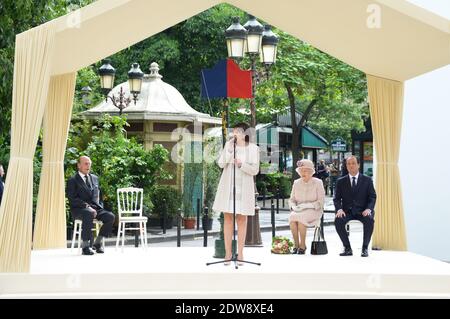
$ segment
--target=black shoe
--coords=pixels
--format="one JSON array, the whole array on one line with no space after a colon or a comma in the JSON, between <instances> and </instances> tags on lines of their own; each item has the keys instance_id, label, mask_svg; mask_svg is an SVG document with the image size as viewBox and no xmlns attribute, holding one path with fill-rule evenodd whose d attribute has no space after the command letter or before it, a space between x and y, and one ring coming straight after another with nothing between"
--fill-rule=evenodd
<instances>
[{"instance_id":1,"label":"black shoe","mask_svg":"<svg viewBox=\"0 0 450 319\"><path fill-rule=\"evenodd\" d=\"M293 254L297 254L298 252L298 248L294 247L296 248L293 248L292 253Z\"/></svg>"},{"instance_id":2,"label":"black shoe","mask_svg":"<svg viewBox=\"0 0 450 319\"><path fill-rule=\"evenodd\" d=\"M351 256L353 255L352 250L351 248L345 248L343 252L339 255L342 256Z\"/></svg>"},{"instance_id":3,"label":"black shoe","mask_svg":"<svg viewBox=\"0 0 450 319\"><path fill-rule=\"evenodd\" d=\"M83 248L82 249L82 255L92 255L94 254L93 249L92 251L90 247L85 247Z\"/></svg>"},{"instance_id":4,"label":"black shoe","mask_svg":"<svg viewBox=\"0 0 450 319\"><path fill-rule=\"evenodd\" d=\"M367 257L369 256L368 251L368 249L367 248L363 248L361 253L361 257Z\"/></svg>"},{"instance_id":5,"label":"black shoe","mask_svg":"<svg viewBox=\"0 0 450 319\"><path fill-rule=\"evenodd\" d=\"M297 253L301 255L304 255L307 248L303 249L302 248L298 248L298 252Z\"/></svg>"},{"instance_id":6,"label":"black shoe","mask_svg":"<svg viewBox=\"0 0 450 319\"><path fill-rule=\"evenodd\" d=\"M104 248L99 244L95 244L94 243L93 248L97 253L104 253Z\"/></svg>"}]
</instances>

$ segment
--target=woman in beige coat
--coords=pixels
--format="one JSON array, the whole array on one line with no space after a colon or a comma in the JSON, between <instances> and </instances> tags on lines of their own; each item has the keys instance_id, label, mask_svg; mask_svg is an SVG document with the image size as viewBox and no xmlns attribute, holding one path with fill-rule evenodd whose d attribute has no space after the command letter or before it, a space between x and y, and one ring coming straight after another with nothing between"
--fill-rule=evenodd
<instances>
[{"instance_id":1,"label":"woman in beige coat","mask_svg":"<svg viewBox=\"0 0 450 319\"><path fill-rule=\"evenodd\" d=\"M290 227L295 243L295 247L293 250L293 254L304 254L306 250L306 234L308 226L316 226L320 222L323 212L325 193L322 180L311 176L315 173L314 165L310 160L304 159L298 162L298 167L296 170L300 177L294 181L291 194L289 201L289 206L291 210L289 218ZM299 241L299 232L300 236L301 241Z\"/></svg>"},{"instance_id":2,"label":"woman in beige coat","mask_svg":"<svg viewBox=\"0 0 450 319\"><path fill-rule=\"evenodd\" d=\"M245 242L247 226L247 216L252 216L255 212L255 189L253 176L259 173L259 147L252 143L248 142L249 126L245 123L241 123L234 126L233 131L233 139L226 143L219 157L218 162L219 167L223 168L216 195L212 209L217 212L224 212L224 232L225 250L226 254L225 259L230 260L232 256L233 214L233 166L236 165L236 197L235 206L236 218L238 233L238 260L243 260L243 249ZM236 159L234 160L233 153L234 147L233 143L236 138ZM225 265L231 264L226 261Z\"/></svg>"}]
</instances>

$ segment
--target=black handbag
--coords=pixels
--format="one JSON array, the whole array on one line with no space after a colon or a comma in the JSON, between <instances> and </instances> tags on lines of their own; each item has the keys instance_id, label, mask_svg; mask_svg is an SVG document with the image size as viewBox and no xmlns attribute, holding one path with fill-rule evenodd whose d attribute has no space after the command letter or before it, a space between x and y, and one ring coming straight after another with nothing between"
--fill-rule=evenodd
<instances>
[{"instance_id":1,"label":"black handbag","mask_svg":"<svg viewBox=\"0 0 450 319\"><path fill-rule=\"evenodd\" d=\"M323 255L328 253L326 241L325 242L323 231L321 227L316 227L315 229L314 236L313 240L311 244L311 254L314 255Z\"/></svg>"}]
</instances>

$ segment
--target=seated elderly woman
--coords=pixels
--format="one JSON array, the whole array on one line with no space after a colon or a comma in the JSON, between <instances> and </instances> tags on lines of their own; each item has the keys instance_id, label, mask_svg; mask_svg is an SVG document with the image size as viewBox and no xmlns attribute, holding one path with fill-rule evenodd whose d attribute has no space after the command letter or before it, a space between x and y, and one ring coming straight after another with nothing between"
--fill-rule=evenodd
<instances>
[{"instance_id":1,"label":"seated elderly woman","mask_svg":"<svg viewBox=\"0 0 450 319\"><path fill-rule=\"evenodd\" d=\"M322 181L319 179L312 176L315 172L314 165L310 160L304 159L297 163L298 168L296 170L300 177L294 181L289 202L289 206L291 210L289 218L290 227L296 247L293 250L292 254L305 254L306 248L306 237L307 227L312 226L316 226L320 221L323 211L325 193Z\"/></svg>"}]
</instances>

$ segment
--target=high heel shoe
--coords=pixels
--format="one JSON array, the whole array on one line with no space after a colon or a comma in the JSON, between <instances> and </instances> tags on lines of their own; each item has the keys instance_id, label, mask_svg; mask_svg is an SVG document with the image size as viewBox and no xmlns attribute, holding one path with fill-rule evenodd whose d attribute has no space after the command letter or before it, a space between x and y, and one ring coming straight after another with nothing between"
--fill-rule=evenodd
<instances>
[{"instance_id":1,"label":"high heel shoe","mask_svg":"<svg viewBox=\"0 0 450 319\"><path fill-rule=\"evenodd\" d=\"M243 266L245 264L242 262L241 261L244 260L243 257L239 257L239 255L237 259L240 260L242 260L237 262L238 267L239 266Z\"/></svg>"},{"instance_id":2,"label":"high heel shoe","mask_svg":"<svg viewBox=\"0 0 450 319\"><path fill-rule=\"evenodd\" d=\"M231 264L230 259L231 261L231 257L225 257L225 261L226 260L223 264L225 265L223 266L229 266Z\"/></svg>"},{"instance_id":3,"label":"high heel shoe","mask_svg":"<svg viewBox=\"0 0 450 319\"><path fill-rule=\"evenodd\" d=\"M307 249L306 246L303 250L303 248L298 248L297 254L299 254L304 255Z\"/></svg>"},{"instance_id":4,"label":"high heel shoe","mask_svg":"<svg viewBox=\"0 0 450 319\"><path fill-rule=\"evenodd\" d=\"M294 247L292 251L292 254L298 254L298 248L296 247Z\"/></svg>"}]
</instances>

